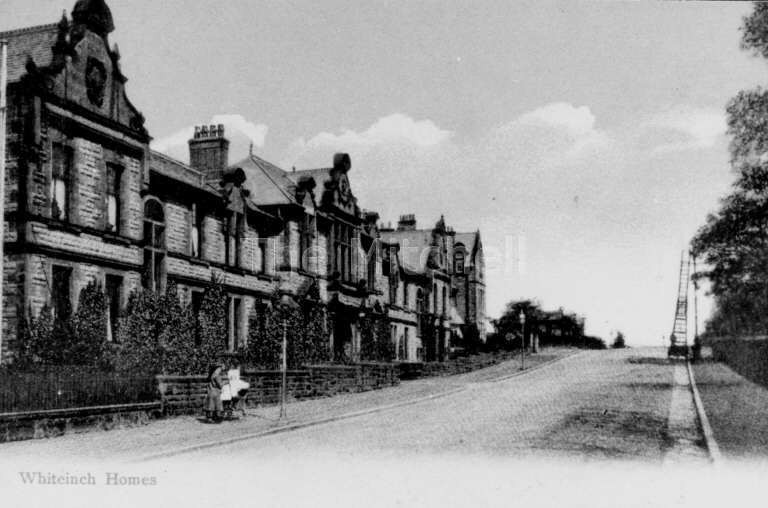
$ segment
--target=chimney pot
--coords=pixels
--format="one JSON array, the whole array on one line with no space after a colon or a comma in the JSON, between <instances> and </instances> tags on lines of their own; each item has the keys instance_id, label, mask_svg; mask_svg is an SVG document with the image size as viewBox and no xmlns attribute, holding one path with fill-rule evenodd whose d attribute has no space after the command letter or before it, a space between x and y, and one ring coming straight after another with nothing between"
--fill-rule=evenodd
<instances>
[{"instance_id":1,"label":"chimney pot","mask_svg":"<svg viewBox=\"0 0 768 508\"><path fill-rule=\"evenodd\" d=\"M228 165L229 153L229 141L224 137L225 130L222 124L205 125L195 126L193 138L189 140L190 160L190 166L204 174L206 179L220 179Z\"/></svg>"}]
</instances>

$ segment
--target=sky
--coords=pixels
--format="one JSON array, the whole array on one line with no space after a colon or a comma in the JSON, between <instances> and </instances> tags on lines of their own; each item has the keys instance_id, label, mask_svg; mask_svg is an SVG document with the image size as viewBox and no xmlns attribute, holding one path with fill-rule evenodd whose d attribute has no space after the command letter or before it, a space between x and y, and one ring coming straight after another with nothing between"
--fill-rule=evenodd
<instances>
[{"instance_id":1,"label":"sky","mask_svg":"<svg viewBox=\"0 0 768 508\"><path fill-rule=\"evenodd\" d=\"M766 62L739 49L739 25L752 6L748 3L479 1L276 1L108 0L117 28L109 42L119 44L130 99L146 116L154 148L184 160L188 158L186 143L195 124L224 123L232 142L231 163L246 157L251 143L256 154L286 168L328 167L335 152L348 152L352 158L351 186L362 208L379 211L384 222L396 222L400 214L415 213L421 227L431 227L442 215L459 232L480 229L486 253L488 313L497 318L509 300L531 298L552 309L562 307L586 316L587 331L609 340L620 329L631 345L660 345L673 326L680 254L732 183L724 107L739 90L762 85L768 76ZM0 30L54 22L75 3L59 0L0 0ZM700 322L712 308L710 298L700 295Z\"/></svg>"}]
</instances>

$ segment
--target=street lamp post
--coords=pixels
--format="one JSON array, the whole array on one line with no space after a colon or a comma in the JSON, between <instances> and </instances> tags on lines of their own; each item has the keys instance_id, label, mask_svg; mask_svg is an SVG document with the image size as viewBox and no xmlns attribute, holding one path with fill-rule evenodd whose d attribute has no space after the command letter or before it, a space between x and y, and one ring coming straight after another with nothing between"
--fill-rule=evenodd
<instances>
[{"instance_id":1,"label":"street lamp post","mask_svg":"<svg viewBox=\"0 0 768 508\"><path fill-rule=\"evenodd\" d=\"M298 307L298 306L291 296L287 294L283 294L280 301L281 308L283 312L283 329L281 363L281 378L280 401L280 420L287 418L286 410L287 388L287 331L288 327L287 318L287 312Z\"/></svg>"},{"instance_id":2,"label":"street lamp post","mask_svg":"<svg viewBox=\"0 0 768 508\"><path fill-rule=\"evenodd\" d=\"M526 317L523 311L521 309L519 316L521 327L521 370L525 370L525 325Z\"/></svg>"}]
</instances>

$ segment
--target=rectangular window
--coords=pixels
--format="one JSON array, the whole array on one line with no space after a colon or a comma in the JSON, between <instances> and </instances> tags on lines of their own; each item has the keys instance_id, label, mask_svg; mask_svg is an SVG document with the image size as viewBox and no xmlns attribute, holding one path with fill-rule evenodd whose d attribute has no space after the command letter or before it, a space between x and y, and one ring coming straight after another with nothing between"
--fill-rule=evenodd
<instances>
[{"instance_id":1,"label":"rectangular window","mask_svg":"<svg viewBox=\"0 0 768 508\"><path fill-rule=\"evenodd\" d=\"M62 320L68 319L72 312L71 297L71 283L72 267L67 267L54 265L52 268L51 309L57 319Z\"/></svg>"},{"instance_id":2,"label":"rectangular window","mask_svg":"<svg viewBox=\"0 0 768 508\"><path fill-rule=\"evenodd\" d=\"M244 214L235 214L235 226L233 242L234 242L234 266L238 267L242 267L242 239L244 235L245 225Z\"/></svg>"},{"instance_id":3,"label":"rectangular window","mask_svg":"<svg viewBox=\"0 0 768 508\"><path fill-rule=\"evenodd\" d=\"M190 256L198 258L202 258L202 251L203 239L202 235L203 231L203 225L204 215L202 214L199 206L193 203L191 213L190 244Z\"/></svg>"},{"instance_id":4,"label":"rectangular window","mask_svg":"<svg viewBox=\"0 0 768 508\"><path fill-rule=\"evenodd\" d=\"M368 242L368 238L363 238L363 245L366 257L366 276L368 291L375 291L376 273L377 249L377 244L375 240L371 239Z\"/></svg>"},{"instance_id":5,"label":"rectangular window","mask_svg":"<svg viewBox=\"0 0 768 508\"><path fill-rule=\"evenodd\" d=\"M389 276L389 300L392 305L397 305L397 298L399 279L397 272Z\"/></svg>"},{"instance_id":6,"label":"rectangular window","mask_svg":"<svg viewBox=\"0 0 768 508\"><path fill-rule=\"evenodd\" d=\"M55 219L65 221L69 219L69 185L71 176L73 153L71 148L59 143L54 143L52 149L52 174L50 191L51 213L51 217Z\"/></svg>"},{"instance_id":7,"label":"rectangular window","mask_svg":"<svg viewBox=\"0 0 768 508\"><path fill-rule=\"evenodd\" d=\"M314 229L315 225L313 216L305 215L304 219L301 226L299 252L299 265L302 270L309 271L310 269L310 261L314 236Z\"/></svg>"},{"instance_id":8,"label":"rectangular window","mask_svg":"<svg viewBox=\"0 0 768 508\"><path fill-rule=\"evenodd\" d=\"M225 262L227 266L240 266L240 257L241 235L243 227L243 216L233 212L229 217L225 219Z\"/></svg>"},{"instance_id":9,"label":"rectangular window","mask_svg":"<svg viewBox=\"0 0 768 508\"><path fill-rule=\"evenodd\" d=\"M403 355L402 359L404 360L408 360L409 358L409 339L410 329L407 327L405 327L403 341Z\"/></svg>"},{"instance_id":10,"label":"rectangular window","mask_svg":"<svg viewBox=\"0 0 768 508\"><path fill-rule=\"evenodd\" d=\"M107 222L106 226L107 230L115 233L119 233L120 217L120 185L122 173L122 169L119 165L109 164L107 166Z\"/></svg>"},{"instance_id":11,"label":"rectangular window","mask_svg":"<svg viewBox=\"0 0 768 508\"><path fill-rule=\"evenodd\" d=\"M447 291L445 286L443 286L442 291L442 315L446 316L447 304Z\"/></svg>"},{"instance_id":12,"label":"rectangular window","mask_svg":"<svg viewBox=\"0 0 768 508\"><path fill-rule=\"evenodd\" d=\"M257 264L258 272L263 274L267 272L267 239L259 239L258 244L258 254L259 258Z\"/></svg>"},{"instance_id":13,"label":"rectangular window","mask_svg":"<svg viewBox=\"0 0 768 508\"><path fill-rule=\"evenodd\" d=\"M115 275L107 274L105 280L105 291L107 299L108 335L108 341L113 341L116 337L121 309L121 298L123 283L123 277Z\"/></svg>"},{"instance_id":14,"label":"rectangular window","mask_svg":"<svg viewBox=\"0 0 768 508\"><path fill-rule=\"evenodd\" d=\"M336 224L334 227L334 249L335 257L334 268L343 281L353 282L352 269L352 228L345 224Z\"/></svg>"},{"instance_id":15,"label":"rectangular window","mask_svg":"<svg viewBox=\"0 0 768 508\"><path fill-rule=\"evenodd\" d=\"M408 308L409 304L409 291L408 282L404 280L403 287L403 306L404 308Z\"/></svg>"}]
</instances>

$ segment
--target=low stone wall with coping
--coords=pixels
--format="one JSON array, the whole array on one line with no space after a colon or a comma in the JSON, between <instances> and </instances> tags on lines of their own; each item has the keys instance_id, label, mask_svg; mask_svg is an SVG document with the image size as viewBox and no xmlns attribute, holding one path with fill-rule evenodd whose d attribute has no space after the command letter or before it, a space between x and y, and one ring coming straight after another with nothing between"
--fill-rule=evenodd
<instances>
[{"instance_id":1,"label":"low stone wall with coping","mask_svg":"<svg viewBox=\"0 0 768 508\"><path fill-rule=\"evenodd\" d=\"M368 391L398 385L400 380L396 366L391 364L362 363L351 365L317 365L287 372L287 398L296 400L329 397L340 393ZM158 384L163 410L166 414L195 413L202 410L207 391L207 384L205 376L158 376ZM279 403L281 381L281 371L245 370L241 373L241 379L251 384L246 400L246 405L250 407L261 405Z\"/></svg>"}]
</instances>

